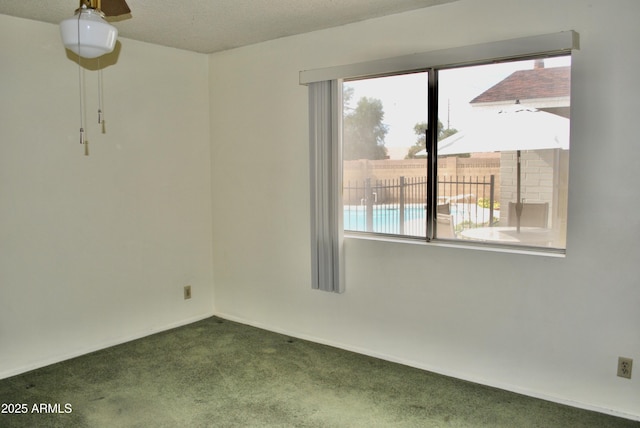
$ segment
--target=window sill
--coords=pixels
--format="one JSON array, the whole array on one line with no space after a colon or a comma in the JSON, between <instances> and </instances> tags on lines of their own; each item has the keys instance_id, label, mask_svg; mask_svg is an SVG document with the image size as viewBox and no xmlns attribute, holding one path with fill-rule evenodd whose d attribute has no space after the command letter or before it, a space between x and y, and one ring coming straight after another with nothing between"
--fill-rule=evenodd
<instances>
[{"instance_id":1,"label":"window sill","mask_svg":"<svg viewBox=\"0 0 640 428\"><path fill-rule=\"evenodd\" d=\"M344 231L344 239L367 240L372 241L387 242L430 247L458 248L468 250L484 251L517 254L558 258L566 258L566 250L561 249L528 247L520 246L480 243L464 240L435 240L428 242L421 238L414 238L401 236L354 232Z\"/></svg>"}]
</instances>

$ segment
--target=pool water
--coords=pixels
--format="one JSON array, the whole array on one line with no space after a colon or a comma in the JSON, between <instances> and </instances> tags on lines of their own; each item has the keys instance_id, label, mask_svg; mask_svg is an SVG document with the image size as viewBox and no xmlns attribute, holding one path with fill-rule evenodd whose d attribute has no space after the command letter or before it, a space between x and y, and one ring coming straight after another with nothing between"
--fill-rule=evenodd
<instances>
[{"instance_id":1,"label":"pool water","mask_svg":"<svg viewBox=\"0 0 640 428\"><path fill-rule=\"evenodd\" d=\"M373 207L373 217L372 232L390 234L401 234L400 225L400 208L396 205L377 205ZM421 230L424 235L425 212L425 208L423 204L407 204L404 209L404 235L418 235ZM366 206L344 206L344 229L351 231L367 231L366 212Z\"/></svg>"},{"instance_id":2,"label":"pool water","mask_svg":"<svg viewBox=\"0 0 640 428\"><path fill-rule=\"evenodd\" d=\"M406 204L404 210L404 229L401 231L400 218L400 210L398 205L381 205L373 206L373 222L371 232L377 233L412 236L425 236L426 211L424 204ZM462 228L483 226L489 221L490 213L489 209L481 208L474 204L451 204L451 213L453 217L454 227L463 224ZM366 211L366 206L356 205L344 206L344 230L351 231L367 232ZM494 212L494 217L499 216L499 212Z\"/></svg>"}]
</instances>

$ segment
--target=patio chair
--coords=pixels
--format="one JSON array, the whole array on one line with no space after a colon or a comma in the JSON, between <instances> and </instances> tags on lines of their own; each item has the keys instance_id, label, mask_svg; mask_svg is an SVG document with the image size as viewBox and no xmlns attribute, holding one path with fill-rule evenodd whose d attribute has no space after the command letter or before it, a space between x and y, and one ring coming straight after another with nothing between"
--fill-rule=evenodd
<instances>
[{"instance_id":1,"label":"patio chair","mask_svg":"<svg viewBox=\"0 0 640 428\"><path fill-rule=\"evenodd\" d=\"M437 213L437 224L436 228L437 232L437 238L446 239L457 239L454 228L453 216L450 214L445 214Z\"/></svg>"},{"instance_id":2,"label":"patio chair","mask_svg":"<svg viewBox=\"0 0 640 428\"><path fill-rule=\"evenodd\" d=\"M437 213L440 214L451 214L450 203L444 203L442 204L438 204L437 207Z\"/></svg>"},{"instance_id":3,"label":"patio chair","mask_svg":"<svg viewBox=\"0 0 640 428\"><path fill-rule=\"evenodd\" d=\"M520 219L520 227L534 227L547 228L548 226L549 203L523 203L522 213ZM508 226L513 227L517 226L516 203L514 202L509 202L508 221Z\"/></svg>"}]
</instances>

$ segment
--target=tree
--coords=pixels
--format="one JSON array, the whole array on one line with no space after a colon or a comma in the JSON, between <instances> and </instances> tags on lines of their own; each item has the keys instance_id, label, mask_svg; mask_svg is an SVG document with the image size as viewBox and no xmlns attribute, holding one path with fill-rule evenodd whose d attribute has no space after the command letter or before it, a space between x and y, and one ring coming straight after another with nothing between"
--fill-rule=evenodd
<instances>
[{"instance_id":1,"label":"tree","mask_svg":"<svg viewBox=\"0 0 640 428\"><path fill-rule=\"evenodd\" d=\"M404 158L408 159L415 158L417 153L425 149L426 147L426 131L428 126L426 122L419 122L414 127L414 131L418 138L412 147L411 146L406 157ZM438 133L437 140L439 141L452 135L453 135L459 131L454 128L443 129L443 123L438 119Z\"/></svg>"},{"instance_id":2,"label":"tree","mask_svg":"<svg viewBox=\"0 0 640 428\"><path fill-rule=\"evenodd\" d=\"M425 149L426 147L426 138L427 122L421 122L414 125L414 133L419 137L411 148L410 146L408 153L404 159L409 159L416 158L416 153Z\"/></svg>"},{"instance_id":3,"label":"tree","mask_svg":"<svg viewBox=\"0 0 640 428\"><path fill-rule=\"evenodd\" d=\"M363 97L358 102L357 107L350 112L347 112L348 109L345 104L345 109L343 129L344 145L343 156L345 160L368 159L385 159L387 155L387 151L384 146L385 142L385 137L388 131L388 127L383 123L384 115L382 103L379 99ZM347 93L345 99L350 99L353 93Z\"/></svg>"}]
</instances>

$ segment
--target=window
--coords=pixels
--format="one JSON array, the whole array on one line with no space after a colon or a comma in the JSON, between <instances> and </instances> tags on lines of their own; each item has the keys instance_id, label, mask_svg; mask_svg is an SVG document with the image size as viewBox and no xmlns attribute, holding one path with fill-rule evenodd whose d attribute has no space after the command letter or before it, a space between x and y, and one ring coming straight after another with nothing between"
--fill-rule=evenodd
<instances>
[{"instance_id":1,"label":"window","mask_svg":"<svg viewBox=\"0 0 640 428\"><path fill-rule=\"evenodd\" d=\"M464 242L549 248L563 250L566 242L570 104L570 55L545 56L462 67L432 68L426 71L343 81L343 211L345 231L441 240L460 240ZM427 136L432 138L437 161L429 162ZM429 117L437 117L437 129L428 133ZM433 89L429 98L429 81Z\"/></svg>"},{"instance_id":2,"label":"window","mask_svg":"<svg viewBox=\"0 0 640 428\"><path fill-rule=\"evenodd\" d=\"M360 63L300 72L300 83L309 86L312 288L337 292L344 291L343 250L343 232L448 242L530 249L563 253L566 246L570 102L571 51L578 48L578 33L569 31L558 33L475 45Z\"/></svg>"}]
</instances>

